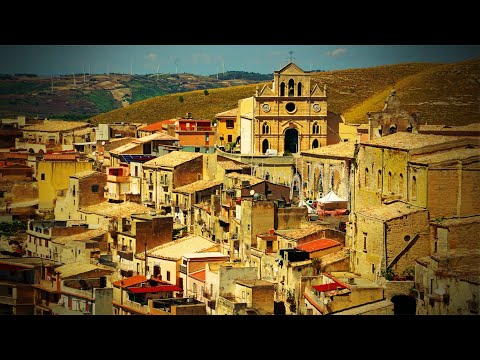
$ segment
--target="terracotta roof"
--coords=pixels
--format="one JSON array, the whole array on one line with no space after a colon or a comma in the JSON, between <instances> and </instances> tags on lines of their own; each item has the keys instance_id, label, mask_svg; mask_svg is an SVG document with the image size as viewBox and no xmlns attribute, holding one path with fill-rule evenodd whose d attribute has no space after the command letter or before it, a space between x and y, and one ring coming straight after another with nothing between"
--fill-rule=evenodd
<instances>
[{"instance_id":1,"label":"terracotta roof","mask_svg":"<svg viewBox=\"0 0 480 360\"><path fill-rule=\"evenodd\" d=\"M204 282L205 280L206 273L205 269L203 269L198 271L190 273L189 276L197 280L202 281Z\"/></svg>"},{"instance_id":2,"label":"terracotta roof","mask_svg":"<svg viewBox=\"0 0 480 360\"><path fill-rule=\"evenodd\" d=\"M354 159L355 144L352 142L342 142L335 144L326 146L301 152L301 155L307 156L310 155L314 155L315 157L330 158L349 158Z\"/></svg>"},{"instance_id":3,"label":"terracotta roof","mask_svg":"<svg viewBox=\"0 0 480 360\"><path fill-rule=\"evenodd\" d=\"M151 124L138 128L139 131L157 131L162 129L162 125L163 121L159 121L161 122L158 122Z\"/></svg>"},{"instance_id":4,"label":"terracotta roof","mask_svg":"<svg viewBox=\"0 0 480 360\"><path fill-rule=\"evenodd\" d=\"M203 180L199 180L189 184L185 185L177 188L172 191L175 193L180 193L193 194L198 191L200 191L224 184L220 181Z\"/></svg>"},{"instance_id":5,"label":"terracotta roof","mask_svg":"<svg viewBox=\"0 0 480 360\"><path fill-rule=\"evenodd\" d=\"M86 241L103 235L107 233L107 231L106 230L98 229L94 229L90 230L87 230L84 232L76 234L65 236L57 236L53 238L52 237L52 242L60 244L65 244L69 241Z\"/></svg>"},{"instance_id":6,"label":"terracotta roof","mask_svg":"<svg viewBox=\"0 0 480 360\"><path fill-rule=\"evenodd\" d=\"M460 160L464 160L469 158L480 157L480 147L478 148L468 148L458 149L458 148L445 151L438 153L431 154L425 155L413 156L409 163L416 164L430 165L444 162Z\"/></svg>"},{"instance_id":7,"label":"terracotta roof","mask_svg":"<svg viewBox=\"0 0 480 360\"><path fill-rule=\"evenodd\" d=\"M310 235L316 234L325 229L326 229L326 227L321 225L318 225L312 224L304 228L291 229L281 230L276 230L274 233L283 237L289 238L294 240L298 240Z\"/></svg>"},{"instance_id":8,"label":"terracotta roof","mask_svg":"<svg viewBox=\"0 0 480 360\"><path fill-rule=\"evenodd\" d=\"M82 208L78 211L85 213L91 213L104 216L111 217L128 217L136 213L149 213L150 208L133 202L126 202L115 204L106 201L101 203Z\"/></svg>"},{"instance_id":9,"label":"terracotta roof","mask_svg":"<svg viewBox=\"0 0 480 360\"><path fill-rule=\"evenodd\" d=\"M126 279L116 281L112 283L113 286L118 287L124 288L142 283L147 281L147 278L143 275L135 275L137 276L133 276Z\"/></svg>"},{"instance_id":10,"label":"terracotta roof","mask_svg":"<svg viewBox=\"0 0 480 360\"><path fill-rule=\"evenodd\" d=\"M244 279L240 279L235 281L237 284L242 285L249 287L258 287L262 286L274 287L275 284L271 282L264 280L258 279L250 280Z\"/></svg>"},{"instance_id":11,"label":"terracotta roof","mask_svg":"<svg viewBox=\"0 0 480 360\"><path fill-rule=\"evenodd\" d=\"M180 260L185 253L200 252L209 250L216 246L216 243L205 237L194 235L188 235L186 237L173 241L167 243L151 249L147 251L147 256L171 260ZM144 259L144 254L143 252L136 255L137 259Z\"/></svg>"},{"instance_id":12,"label":"terracotta roof","mask_svg":"<svg viewBox=\"0 0 480 360\"><path fill-rule=\"evenodd\" d=\"M257 177L245 174L241 174L236 172L232 172L225 175L225 177L233 179L238 179L241 181L249 181L250 183L250 185L255 185L264 181L266 180L258 178ZM238 186L240 189L241 184L239 184Z\"/></svg>"},{"instance_id":13,"label":"terracotta roof","mask_svg":"<svg viewBox=\"0 0 480 360\"><path fill-rule=\"evenodd\" d=\"M103 173L98 171L92 170L84 170L86 171L79 172L74 174L69 177L73 178L77 178L78 179L88 177L92 175L99 174L103 174Z\"/></svg>"},{"instance_id":14,"label":"terracotta roof","mask_svg":"<svg viewBox=\"0 0 480 360\"><path fill-rule=\"evenodd\" d=\"M312 241L303 244L296 247L297 249L305 251L309 253L317 251L322 250L328 249L336 246L340 246L340 242L333 240L324 238Z\"/></svg>"},{"instance_id":15,"label":"terracotta roof","mask_svg":"<svg viewBox=\"0 0 480 360\"><path fill-rule=\"evenodd\" d=\"M338 288L343 289L347 288L341 284L337 282L333 282L333 283L324 284L320 285L313 285L312 287L316 290L320 292L335 290Z\"/></svg>"},{"instance_id":16,"label":"terracotta roof","mask_svg":"<svg viewBox=\"0 0 480 360\"><path fill-rule=\"evenodd\" d=\"M385 136L377 139L367 141L361 143L362 145L407 150L420 149L424 147L446 143L454 143L463 138L460 137L452 136L420 134L405 132L397 132L397 133Z\"/></svg>"},{"instance_id":17,"label":"terracotta roof","mask_svg":"<svg viewBox=\"0 0 480 360\"><path fill-rule=\"evenodd\" d=\"M441 226L446 228L451 227L473 223L479 223L480 221L480 215L476 215L478 216L473 216L461 218L457 218L443 219L440 221L431 220L430 223L433 225Z\"/></svg>"},{"instance_id":18,"label":"terracotta roof","mask_svg":"<svg viewBox=\"0 0 480 360\"><path fill-rule=\"evenodd\" d=\"M175 285L159 285L161 286L140 287L129 287L127 291L134 293L134 294L147 293L168 292L183 291L182 289Z\"/></svg>"},{"instance_id":19,"label":"terracotta roof","mask_svg":"<svg viewBox=\"0 0 480 360\"><path fill-rule=\"evenodd\" d=\"M145 166L156 167L169 167L173 168L189 161L202 157L202 154L198 153L185 152L181 151L174 151L164 155L152 160L148 161L144 163L144 168Z\"/></svg>"},{"instance_id":20,"label":"terracotta roof","mask_svg":"<svg viewBox=\"0 0 480 360\"><path fill-rule=\"evenodd\" d=\"M245 164L237 164L233 161L229 160L225 161L218 161L217 163L218 165L226 170L237 170L242 171L243 168L248 168L249 166Z\"/></svg>"},{"instance_id":21,"label":"terracotta roof","mask_svg":"<svg viewBox=\"0 0 480 360\"><path fill-rule=\"evenodd\" d=\"M388 204L384 204L377 206L365 209L357 212L357 215L361 215L375 218L382 221L394 219L400 217L418 212L426 211L427 209L404 203L400 201L398 201Z\"/></svg>"},{"instance_id":22,"label":"terracotta roof","mask_svg":"<svg viewBox=\"0 0 480 360\"><path fill-rule=\"evenodd\" d=\"M74 129L90 126L87 122L72 121L50 120L45 120L44 123L26 126L22 128L22 131L40 131L49 132L70 131Z\"/></svg>"},{"instance_id":23,"label":"terracotta roof","mask_svg":"<svg viewBox=\"0 0 480 360\"><path fill-rule=\"evenodd\" d=\"M238 112L238 108L235 108L233 109L218 113L214 116L217 118L224 117L236 117Z\"/></svg>"},{"instance_id":24,"label":"terracotta roof","mask_svg":"<svg viewBox=\"0 0 480 360\"><path fill-rule=\"evenodd\" d=\"M71 153L69 154L46 154L43 156L43 160L50 161L76 161L80 156L80 154L76 153Z\"/></svg>"}]
</instances>

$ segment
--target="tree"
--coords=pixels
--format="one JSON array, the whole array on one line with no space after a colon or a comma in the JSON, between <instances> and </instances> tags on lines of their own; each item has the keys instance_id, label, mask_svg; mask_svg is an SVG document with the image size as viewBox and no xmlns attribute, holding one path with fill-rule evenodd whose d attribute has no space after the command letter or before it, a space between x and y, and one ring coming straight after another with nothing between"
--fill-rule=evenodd
<instances>
[{"instance_id":1,"label":"tree","mask_svg":"<svg viewBox=\"0 0 480 360\"><path fill-rule=\"evenodd\" d=\"M204 94L205 96L209 95L209 93L207 89L204 90Z\"/></svg>"},{"instance_id":2,"label":"tree","mask_svg":"<svg viewBox=\"0 0 480 360\"><path fill-rule=\"evenodd\" d=\"M183 103L184 101L184 100L183 96L179 96L178 100L179 98L179 102Z\"/></svg>"}]
</instances>

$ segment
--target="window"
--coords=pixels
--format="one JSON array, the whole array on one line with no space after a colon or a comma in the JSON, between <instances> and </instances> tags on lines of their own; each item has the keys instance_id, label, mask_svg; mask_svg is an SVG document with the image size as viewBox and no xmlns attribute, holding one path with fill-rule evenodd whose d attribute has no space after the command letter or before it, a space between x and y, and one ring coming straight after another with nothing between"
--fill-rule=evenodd
<instances>
[{"instance_id":1,"label":"window","mask_svg":"<svg viewBox=\"0 0 480 360\"><path fill-rule=\"evenodd\" d=\"M234 120L226 120L226 125L227 129L230 129L234 128Z\"/></svg>"},{"instance_id":2,"label":"window","mask_svg":"<svg viewBox=\"0 0 480 360\"><path fill-rule=\"evenodd\" d=\"M265 122L262 127L262 133L264 134L268 134L270 133L269 129L269 125Z\"/></svg>"},{"instance_id":3,"label":"window","mask_svg":"<svg viewBox=\"0 0 480 360\"><path fill-rule=\"evenodd\" d=\"M129 242L129 248L132 249L132 239L130 239Z\"/></svg>"},{"instance_id":4,"label":"window","mask_svg":"<svg viewBox=\"0 0 480 360\"><path fill-rule=\"evenodd\" d=\"M372 274L375 274L375 266L376 265L372 264Z\"/></svg>"},{"instance_id":5,"label":"window","mask_svg":"<svg viewBox=\"0 0 480 360\"><path fill-rule=\"evenodd\" d=\"M396 125L391 125L389 131L390 129L390 134L393 134L397 132L397 128Z\"/></svg>"},{"instance_id":6,"label":"window","mask_svg":"<svg viewBox=\"0 0 480 360\"><path fill-rule=\"evenodd\" d=\"M9 297L13 296L13 288L9 287L8 286L7 291L8 296L11 296Z\"/></svg>"},{"instance_id":7,"label":"window","mask_svg":"<svg viewBox=\"0 0 480 360\"><path fill-rule=\"evenodd\" d=\"M92 184L91 191L94 193L98 193L99 189L99 185L98 184L94 184L93 186Z\"/></svg>"},{"instance_id":8,"label":"window","mask_svg":"<svg viewBox=\"0 0 480 360\"><path fill-rule=\"evenodd\" d=\"M378 170L377 183L377 187L378 189L382 189L382 171L380 170Z\"/></svg>"},{"instance_id":9,"label":"window","mask_svg":"<svg viewBox=\"0 0 480 360\"><path fill-rule=\"evenodd\" d=\"M170 271L167 271L166 274L167 281L170 281Z\"/></svg>"},{"instance_id":10,"label":"window","mask_svg":"<svg viewBox=\"0 0 480 360\"><path fill-rule=\"evenodd\" d=\"M135 166L134 169L134 173L135 175L133 176L138 177L138 166Z\"/></svg>"},{"instance_id":11,"label":"window","mask_svg":"<svg viewBox=\"0 0 480 360\"><path fill-rule=\"evenodd\" d=\"M200 148L199 147L195 147L195 151L196 153L200 152Z\"/></svg>"},{"instance_id":12,"label":"window","mask_svg":"<svg viewBox=\"0 0 480 360\"><path fill-rule=\"evenodd\" d=\"M76 194L76 189L75 185L73 185L72 192L73 196L77 195Z\"/></svg>"},{"instance_id":13,"label":"window","mask_svg":"<svg viewBox=\"0 0 480 360\"><path fill-rule=\"evenodd\" d=\"M312 126L312 133L315 134L319 134L320 132L320 128L317 122L315 122Z\"/></svg>"},{"instance_id":14,"label":"window","mask_svg":"<svg viewBox=\"0 0 480 360\"><path fill-rule=\"evenodd\" d=\"M0 191L0 198L4 198L4 194L5 192L4 191Z\"/></svg>"},{"instance_id":15,"label":"window","mask_svg":"<svg viewBox=\"0 0 480 360\"><path fill-rule=\"evenodd\" d=\"M197 284L195 283L193 283L193 294L196 298L197 294L196 294L197 292Z\"/></svg>"},{"instance_id":16,"label":"window","mask_svg":"<svg viewBox=\"0 0 480 360\"><path fill-rule=\"evenodd\" d=\"M364 185L366 187L368 187L369 184L368 183L369 172L368 168L365 168L365 172Z\"/></svg>"},{"instance_id":17,"label":"window","mask_svg":"<svg viewBox=\"0 0 480 360\"><path fill-rule=\"evenodd\" d=\"M81 250L78 250L78 254L80 255L81 254Z\"/></svg>"},{"instance_id":18,"label":"window","mask_svg":"<svg viewBox=\"0 0 480 360\"><path fill-rule=\"evenodd\" d=\"M294 103L292 102L290 102L286 104L285 109L286 107L287 112L292 113L295 111L296 107Z\"/></svg>"},{"instance_id":19,"label":"window","mask_svg":"<svg viewBox=\"0 0 480 360\"><path fill-rule=\"evenodd\" d=\"M205 134L205 140L207 144L209 141L209 134L207 134L209 133Z\"/></svg>"},{"instance_id":20,"label":"window","mask_svg":"<svg viewBox=\"0 0 480 360\"><path fill-rule=\"evenodd\" d=\"M288 96L294 96L294 90L295 86L294 81L293 79L290 79L288 83Z\"/></svg>"},{"instance_id":21,"label":"window","mask_svg":"<svg viewBox=\"0 0 480 360\"><path fill-rule=\"evenodd\" d=\"M158 265L154 265L154 270L153 277L157 278L160 273L160 266Z\"/></svg>"},{"instance_id":22,"label":"window","mask_svg":"<svg viewBox=\"0 0 480 360\"><path fill-rule=\"evenodd\" d=\"M285 96L285 84L283 81L280 86L280 96Z\"/></svg>"},{"instance_id":23,"label":"window","mask_svg":"<svg viewBox=\"0 0 480 360\"><path fill-rule=\"evenodd\" d=\"M41 180L45 180L45 173L41 173Z\"/></svg>"},{"instance_id":24,"label":"window","mask_svg":"<svg viewBox=\"0 0 480 360\"><path fill-rule=\"evenodd\" d=\"M245 291L242 291L242 301L245 301Z\"/></svg>"},{"instance_id":25,"label":"window","mask_svg":"<svg viewBox=\"0 0 480 360\"><path fill-rule=\"evenodd\" d=\"M406 242L410 241L411 237L409 235L405 235L404 238L404 239Z\"/></svg>"},{"instance_id":26,"label":"window","mask_svg":"<svg viewBox=\"0 0 480 360\"><path fill-rule=\"evenodd\" d=\"M140 265L138 262L137 264L137 274L141 273L140 272L140 271L139 267Z\"/></svg>"},{"instance_id":27,"label":"window","mask_svg":"<svg viewBox=\"0 0 480 360\"><path fill-rule=\"evenodd\" d=\"M392 174L390 171L388 174L388 191L391 192L392 192Z\"/></svg>"},{"instance_id":28,"label":"window","mask_svg":"<svg viewBox=\"0 0 480 360\"><path fill-rule=\"evenodd\" d=\"M232 135L228 135L228 137L227 138L229 143L233 142L232 141Z\"/></svg>"},{"instance_id":29,"label":"window","mask_svg":"<svg viewBox=\"0 0 480 360\"><path fill-rule=\"evenodd\" d=\"M302 84L299 82L297 86L298 91L297 92L297 96L302 96Z\"/></svg>"},{"instance_id":30,"label":"window","mask_svg":"<svg viewBox=\"0 0 480 360\"><path fill-rule=\"evenodd\" d=\"M366 254L367 250L367 233L364 232L363 234L364 238L363 247L363 252L365 252Z\"/></svg>"},{"instance_id":31,"label":"window","mask_svg":"<svg viewBox=\"0 0 480 360\"><path fill-rule=\"evenodd\" d=\"M404 183L403 174L400 174L399 177L399 194L402 195L403 193L403 189Z\"/></svg>"}]
</instances>

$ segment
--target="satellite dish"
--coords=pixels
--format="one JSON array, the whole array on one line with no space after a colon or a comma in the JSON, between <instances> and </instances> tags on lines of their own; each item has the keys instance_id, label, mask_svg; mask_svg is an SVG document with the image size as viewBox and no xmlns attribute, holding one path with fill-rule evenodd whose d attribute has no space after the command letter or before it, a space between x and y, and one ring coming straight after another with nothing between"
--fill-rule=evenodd
<instances>
[{"instance_id":1,"label":"satellite dish","mask_svg":"<svg viewBox=\"0 0 480 360\"><path fill-rule=\"evenodd\" d=\"M253 196L255 192L253 189L251 190L250 191L250 195L252 195Z\"/></svg>"},{"instance_id":2,"label":"satellite dish","mask_svg":"<svg viewBox=\"0 0 480 360\"><path fill-rule=\"evenodd\" d=\"M101 145L105 145L105 141L102 141Z\"/></svg>"}]
</instances>

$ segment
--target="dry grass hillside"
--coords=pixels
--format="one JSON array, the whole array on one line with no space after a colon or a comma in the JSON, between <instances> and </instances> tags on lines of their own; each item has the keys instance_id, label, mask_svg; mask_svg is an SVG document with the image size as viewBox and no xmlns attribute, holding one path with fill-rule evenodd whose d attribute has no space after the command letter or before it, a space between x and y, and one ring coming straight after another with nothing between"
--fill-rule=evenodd
<instances>
[{"instance_id":1,"label":"dry grass hillside","mask_svg":"<svg viewBox=\"0 0 480 360\"><path fill-rule=\"evenodd\" d=\"M448 64L414 63L381 66L369 68L341 70L317 73L314 74L314 79L322 84L327 84L327 93L329 100L329 110L343 114L347 123L362 123L367 122L366 112L382 110L387 94L395 87L398 95L407 110L419 112L421 123L459 125L480 121L480 59L460 63ZM191 112L194 118L214 119L214 114L237 107L238 100L254 95L256 85L260 87L265 83L256 84L209 90L209 95L205 95L202 91L194 91L151 98L92 118L92 123L123 121L152 123L165 119L182 116L187 112ZM184 102L178 101L182 95Z\"/></svg>"}]
</instances>

